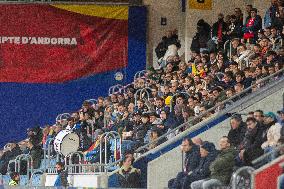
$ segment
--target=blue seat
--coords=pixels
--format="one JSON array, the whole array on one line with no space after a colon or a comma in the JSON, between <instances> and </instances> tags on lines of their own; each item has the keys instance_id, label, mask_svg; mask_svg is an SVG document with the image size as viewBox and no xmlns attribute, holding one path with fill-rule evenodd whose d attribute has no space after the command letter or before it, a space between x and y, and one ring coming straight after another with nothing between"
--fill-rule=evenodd
<instances>
[{"instance_id":1,"label":"blue seat","mask_svg":"<svg viewBox=\"0 0 284 189\"><path fill-rule=\"evenodd\" d=\"M41 186L42 174L35 174L32 179L32 186Z\"/></svg>"}]
</instances>

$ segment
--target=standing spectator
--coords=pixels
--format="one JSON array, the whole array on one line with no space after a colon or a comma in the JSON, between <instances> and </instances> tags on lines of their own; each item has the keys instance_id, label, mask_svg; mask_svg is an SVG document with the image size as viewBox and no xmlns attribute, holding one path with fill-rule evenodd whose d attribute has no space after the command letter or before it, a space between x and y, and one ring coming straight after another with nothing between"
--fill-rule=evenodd
<instances>
[{"instance_id":1,"label":"standing spectator","mask_svg":"<svg viewBox=\"0 0 284 189\"><path fill-rule=\"evenodd\" d=\"M64 169L64 164L61 162L57 162L55 168L56 166L56 169L58 174L55 181L54 186L57 187L67 187L68 185L68 179L67 181L68 174Z\"/></svg>"},{"instance_id":2,"label":"standing spectator","mask_svg":"<svg viewBox=\"0 0 284 189\"><path fill-rule=\"evenodd\" d=\"M249 5L246 5L246 8L247 16L245 21L249 20L251 15L250 14L251 11L253 7L251 4L247 4Z\"/></svg>"},{"instance_id":3,"label":"standing spectator","mask_svg":"<svg viewBox=\"0 0 284 189\"><path fill-rule=\"evenodd\" d=\"M243 14L240 8L235 8L234 12L235 10L235 15L234 13L235 17L236 15L237 21L240 25L242 25L244 21L243 20Z\"/></svg>"},{"instance_id":4,"label":"standing spectator","mask_svg":"<svg viewBox=\"0 0 284 189\"><path fill-rule=\"evenodd\" d=\"M218 47L221 48L226 40L227 25L224 21L224 15L221 13L219 13L218 16L218 20L217 22L213 24L212 29L212 35L213 37L217 37L218 43Z\"/></svg>"},{"instance_id":5,"label":"standing spectator","mask_svg":"<svg viewBox=\"0 0 284 189\"><path fill-rule=\"evenodd\" d=\"M9 182L9 186L18 186L20 181L20 174L16 172L12 172L10 175L11 181Z\"/></svg>"},{"instance_id":6,"label":"standing spectator","mask_svg":"<svg viewBox=\"0 0 284 189\"><path fill-rule=\"evenodd\" d=\"M212 162L210 166L210 170L211 174L210 175L210 179L200 180L192 183L191 185L191 189L204 189L217 188L221 186L229 184L231 176L233 172L234 164L234 158L235 158L237 154L236 149L235 151L233 147L231 147L230 140L226 137L222 137L219 142L220 150L220 154L216 157L215 161Z\"/></svg>"},{"instance_id":7,"label":"standing spectator","mask_svg":"<svg viewBox=\"0 0 284 189\"><path fill-rule=\"evenodd\" d=\"M29 154L32 158L33 162L33 168L36 169L40 167L41 160L43 153L41 146L39 145L36 146L32 140L30 139L28 142Z\"/></svg>"},{"instance_id":8,"label":"standing spectator","mask_svg":"<svg viewBox=\"0 0 284 189\"><path fill-rule=\"evenodd\" d=\"M229 38L229 39L240 38L242 37L242 30L243 24L239 22L238 21L236 16L234 15L232 15L230 21L228 28L228 30L227 34Z\"/></svg>"},{"instance_id":9,"label":"standing spectator","mask_svg":"<svg viewBox=\"0 0 284 189\"><path fill-rule=\"evenodd\" d=\"M140 177L141 173L139 169L134 168L132 165L134 161L134 157L128 155L123 158L121 169L120 167L119 171L116 174L120 189L121 188L140 188L141 186L140 181Z\"/></svg>"},{"instance_id":10,"label":"standing spectator","mask_svg":"<svg viewBox=\"0 0 284 189\"><path fill-rule=\"evenodd\" d=\"M262 27L262 20L260 16L258 15L257 14L257 10L258 9L254 8L251 11L251 17L247 20L243 29L244 34L244 38L245 40L249 40L250 42L255 43L257 38L257 33Z\"/></svg>"},{"instance_id":11,"label":"standing spectator","mask_svg":"<svg viewBox=\"0 0 284 189\"><path fill-rule=\"evenodd\" d=\"M271 0L271 5L266 12L264 18L264 27L267 28L272 27L270 26L275 26L276 22L275 23L276 19L278 13L279 15L279 11L278 4L277 0Z\"/></svg>"},{"instance_id":12,"label":"standing spectator","mask_svg":"<svg viewBox=\"0 0 284 189\"><path fill-rule=\"evenodd\" d=\"M191 139L187 138L186 138L182 140L181 148L182 152L186 153L185 154L184 166L183 171L178 173L176 178L172 179L168 182L168 188L181 188L182 186L182 185L187 177L188 173L192 171L197 168L199 163L200 157L200 151L198 146L193 143Z\"/></svg>"},{"instance_id":13,"label":"standing spectator","mask_svg":"<svg viewBox=\"0 0 284 189\"><path fill-rule=\"evenodd\" d=\"M197 32L193 38L191 46L191 51L201 51L203 49L207 48L207 43L210 38L210 32L211 28L209 24L202 19L197 22Z\"/></svg>"}]
</instances>

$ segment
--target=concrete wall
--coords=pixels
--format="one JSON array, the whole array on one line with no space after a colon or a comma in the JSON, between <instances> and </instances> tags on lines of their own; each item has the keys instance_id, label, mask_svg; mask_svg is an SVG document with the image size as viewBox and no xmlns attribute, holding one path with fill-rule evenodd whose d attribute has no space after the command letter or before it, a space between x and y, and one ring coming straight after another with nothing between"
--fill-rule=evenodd
<instances>
[{"instance_id":1,"label":"concrete wall","mask_svg":"<svg viewBox=\"0 0 284 189\"><path fill-rule=\"evenodd\" d=\"M168 30L178 29L179 33L179 38L181 39L182 47L181 52L185 51L184 50L184 31L185 26L184 23L185 17L185 13L182 12L181 7L181 0L143 0L144 5L148 6L148 30L147 51L148 65L152 65L152 62L157 62L156 56L154 50L157 45ZM163 26L161 24L161 17L167 18L167 25Z\"/></svg>"},{"instance_id":2,"label":"concrete wall","mask_svg":"<svg viewBox=\"0 0 284 189\"><path fill-rule=\"evenodd\" d=\"M182 158L179 146L178 147L162 155L158 158L148 163L148 179L147 188L163 188L167 187L167 183L170 179L175 177L178 172L181 171L182 164L181 160ZM277 91L253 104L245 108L240 110L239 113L248 113L249 111L253 111L259 109L264 110L265 112L269 111L276 112L281 109L282 109L283 105L283 99L284 87L282 86ZM217 147L219 138L228 134L230 127L229 119L222 121L217 127L214 127L203 133L198 136L203 140L213 142Z\"/></svg>"},{"instance_id":3,"label":"concrete wall","mask_svg":"<svg viewBox=\"0 0 284 189\"><path fill-rule=\"evenodd\" d=\"M148 65L152 65L152 63L157 61L154 51L155 48L167 30L178 29L179 33L179 37L182 43L182 47L180 51L180 55L184 54L187 61L190 50L190 47L192 39L196 32L196 24L198 20L202 18L210 24L212 25L217 19L217 15L221 12L225 15L232 14L234 13L234 8L238 7L242 9L246 18L245 7L248 4L252 4L259 10L259 14L263 16L265 11L270 5L270 0L213 0L213 6L212 10L199 10L189 9L187 2L186 12L184 14L181 10L181 0L143 0L144 5L148 6L148 39L147 43L148 47L147 58ZM166 17L168 22L166 26L161 26L160 22L162 17Z\"/></svg>"}]
</instances>

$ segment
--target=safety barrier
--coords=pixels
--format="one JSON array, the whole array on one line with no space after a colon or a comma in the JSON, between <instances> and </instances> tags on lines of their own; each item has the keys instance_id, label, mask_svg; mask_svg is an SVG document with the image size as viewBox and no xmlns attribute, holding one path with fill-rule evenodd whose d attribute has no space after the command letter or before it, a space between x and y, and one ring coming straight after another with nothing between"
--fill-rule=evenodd
<instances>
[{"instance_id":1,"label":"safety barrier","mask_svg":"<svg viewBox=\"0 0 284 189\"><path fill-rule=\"evenodd\" d=\"M252 178L252 174L255 169L251 167L247 166L246 166L238 169L232 176L232 189L245 188L249 188L251 185Z\"/></svg>"},{"instance_id":2,"label":"safety barrier","mask_svg":"<svg viewBox=\"0 0 284 189\"><path fill-rule=\"evenodd\" d=\"M29 183L30 186L33 186L33 179L36 174L41 174L42 176L45 172L42 170L37 170L33 171L30 178Z\"/></svg>"},{"instance_id":3,"label":"safety barrier","mask_svg":"<svg viewBox=\"0 0 284 189\"><path fill-rule=\"evenodd\" d=\"M124 86L120 84L116 84L118 85L111 86L109 89L108 94L109 96L115 93L120 92L121 92L122 88L124 88Z\"/></svg>"},{"instance_id":4,"label":"safety barrier","mask_svg":"<svg viewBox=\"0 0 284 189\"><path fill-rule=\"evenodd\" d=\"M226 52L227 46L229 43L229 58L231 61L232 57L232 44L231 40L227 40L224 44L224 51Z\"/></svg>"},{"instance_id":5,"label":"safety barrier","mask_svg":"<svg viewBox=\"0 0 284 189\"><path fill-rule=\"evenodd\" d=\"M139 78L145 77L145 75L147 71L148 70L142 70L137 72L136 72L134 76L134 81Z\"/></svg>"}]
</instances>

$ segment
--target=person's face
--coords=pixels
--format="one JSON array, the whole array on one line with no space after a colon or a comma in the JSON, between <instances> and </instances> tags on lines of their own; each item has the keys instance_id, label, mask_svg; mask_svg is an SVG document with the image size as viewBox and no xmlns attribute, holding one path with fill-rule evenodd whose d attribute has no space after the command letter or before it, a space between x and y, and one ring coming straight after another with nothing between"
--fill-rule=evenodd
<instances>
[{"instance_id":1,"label":"person's face","mask_svg":"<svg viewBox=\"0 0 284 189\"><path fill-rule=\"evenodd\" d=\"M258 76L262 74L262 72L261 68L258 67L257 66L255 71L257 76Z\"/></svg>"},{"instance_id":2,"label":"person's face","mask_svg":"<svg viewBox=\"0 0 284 189\"><path fill-rule=\"evenodd\" d=\"M256 122L250 121L246 122L247 124L247 128L250 130L254 129L256 126Z\"/></svg>"},{"instance_id":3,"label":"person's face","mask_svg":"<svg viewBox=\"0 0 284 189\"><path fill-rule=\"evenodd\" d=\"M20 181L20 176L18 175L17 174L14 178L15 181Z\"/></svg>"},{"instance_id":4,"label":"person's face","mask_svg":"<svg viewBox=\"0 0 284 189\"><path fill-rule=\"evenodd\" d=\"M199 110L201 113L205 113L206 112L206 108L204 107L200 107Z\"/></svg>"},{"instance_id":5,"label":"person's face","mask_svg":"<svg viewBox=\"0 0 284 189\"><path fill-rule=\"evenodd\" d=\"M176 104L183 104L183 99L180 97L179 96L176 100Z\"/></svg>"},{"instance_id":6,"label":"person's face","mask_svg":"<svg viewBox=\"0 0 284 189\"><path fill-rule=\"evenodd\" d=\"M173 67L173 65L171 64L167 64L166 68L167 68L168 71L172 71Z\"/></svg>"},{"instance_id":7,"label":"person's face","mask_svg":"<svg viewBox=\"0 0 284 189\"><path fill-rule=\"evenodd\" d=\"M141 119L142 123L145 124L148 122L149 118L148 117L144 117L144 115Z\"/></svg>"},{"instance_id":8,"label":"person's face","mask_svg":"<svg viewBox=\"0 0 284 189\"><path fill-rule=\"evenodd\" d=\"M137 101L137 105L139 109L140 109L144 107L144 103L141 101Z\"/></svg>"},{"instance_id":9,"label":"person's face","mask_svg":"<svg viewBox=\"0 0 284 189\"><path fill-rule=\"evenodd\" d=\"M231 119L230 121L231 127L234 131L236 129L240 126L240 122L235 119Z\"/></svg>"},{"instance_id":10,"label":"person's face","mask_svg":"<svg viewBox=\"0 0 284 189\"><path fill-rule=\"evenodd\" d=\"M251 6L246 6L246 12L250 13L250 12L252 8Z\"/></svg>"},{"instance_id":11,"label":"person's face","mask_svg":"<svg viewBox=\"0 0 284 189\"><path fill-rule=\"evenodd\" d=\"M263 115L259 112L254 112L254 117L257 121L262 122L263 120Z\"/></svg>"},{"instance_id":12,"label":"person's face","mask_svg":"<svg viewBox=\"0 0 284 189\"><path fill-rule=\"evenodd\" d=\"M284 113L280 113L279 116L281 120L284 120Z\"/></svg>"},{"instance_id":13,"label":"person's face","mask_svg":"<svg viewBox=\"0 0 284 189\"><path fill-rule=\"evenodd\" d=\"M238 47L239 43L239 41L238 40L234 40L232 43L232 47L235 49Z\"/></svg>"},{"instance_id":14,"label":"person's face","mask_svg":"<svg viewBox=\"0 0 284 189\"><path fill-rule=\"evenodd\" d=\"M272 28L271 30L271 34L274 38L277 34L277 30L274 28Z\"/></svg>"},{"instance_id":15,"label":"person's face","mask_svg":"<svg viewBox=\"0 0 284 189\"><path fill-rule=\"evenodd\" d=\"M200 155L202 158L208 156L209 152L202 148L200 148Z\"/></svg>"},{"instance_id":16,"label":"person's face","mask_svg":"<svg viewBox=\"0 0 284 189\"><path fill-rule=\"evenodd\" d=\"M219 93L216 89L215 91L214 89L213 94L215 97L216 99L219 95Z\"/></svg>"},{"instance_id":17,"label":"person's face","mask_svg":"<svg viewBox=\"0 0 284 189\"><path fill-rule=\"evenodd\" d=\"M226 90L226 96L228 97L232 97L233 95L233 91L232 90L228 90L227 92Z\"/></svg>"},{"instance_id":18,"label":"person's face","mask_svg":"<svg viewBox=\"0 0 284 189\"><path fill-rule=\"evenodd\" d=\"M225 83L227 83L231 81L231 78L227 75L225 73L223 80L224 78Z\"/></svg>"},{"instance_id":19,"label":"person's face","mask_svg":"<svg viewBox=\"0 0 284 189\"><path fill-rule=\"evenodd\" d=\"M270 29L266 28L265 30L264 28L264 35L267 37L269 37L271 33Z\"/></svg>"},{"instance_id":20,"label":"person's face","mask_svg":"<svg viewBox=\"0 0 284 189\"><path fill-rule=\"evenodd\" d=\"M125 161L124 160L123 165L126 169L127 168L131 167L132 163L132 158L131 157L127 157Z\"/></svg>"},{"instance_id":21,"label":"person's face","mask_svg":"<svg viewBox=\"0 0 284 189\"><path fill-rule=\"evenodd\" d=\"M228 140L227 138L221 138L219 142L220 149L222 150L226 149L230 147L230 143L229 145Z\"/></svg>"},{"instance_id":22,"label":"person's face","mask_svg":"<svg viewBox=\"0 0 284 189\"><path fill-rule=\"evenodd\" d=\"M167 116L166 112L162 111L161 110L160 117L163 121L164 120L168 117Z\"/></svg>"},{"instance_id":23,"label":"person's face","mask_svg":"<svg viewBox=\"0 0 284 189\"><path fill-rule=\"evenodd\" d=\"M243 80L242 76L238 74L237 76L236 74L236 79L237 83L239 83Z\"/></svg>"},{"instance_id":24,"label":"person's face","mask_svg":"<svg viewBox=\"0 0 284 189\"><path fill-rule=\"evenodd\" d=\"M235 88L236 93L241 93L243 91L243 87L239 85L237 85L233 88Z\"/></svg>"},{"instance_id":25,"label":"person's face","mask_svg":"<svg viewBox=\"0 0 284 189\"><path fill-rule=\"evenodd\" d=\"M158 93L157 89L152 89L151 92L154 97L156 97Z\"/></svg>"},{"instance_id":26,"label":"person's face","mask_svg":"<svg viewBox=\"0 0 284 189\"><path fill-rule=\"evenodd\" d=\"M239 17L240 15L241 17L241 10L239 9L235 9L235 16Z\"/></svg>"},{"instance_id":27,"label":"person's face","mask_svg":"<svg viewBox=\"0 0 284 189\"><path fill-rule=\"evenodd\" d=\"M183 152L187 152L190 151L191 147L188 141L186 140L184 141L182 141L181 148L181 149Z\"/></svg>"},{"instance_id":28,"label":"person's face","mask_svg":"<svg viewBox=\"0 0 284 189\"><path fill-rule=\"evenodd\" d=\"M136 106L132 103L131 102L128 106L128 110L129 112L133 112L135 107Z\"/></svg>"},{"instance_id":29,"label":"person's face","mask_svg":"<svg viewBox=\"0 0 284 189\"><path fill-rule=\"evenodd\" d=\"M159 108L163 107L163 101L159 99L159 100L156 101L156 106Z\"/></svg>"},{"instance_id":30,"label":"person's face","mask_svg":"<svg viewBox=\"0 0 284 189\"><path fill-rule=\"evenodd\" d=\"M259 46L255 46L254 45L253 50L255 53L259 53L260 51L260 50Z\"/></svg>"},{"instance_id":31,"label":"person's face","mask_svg":"<svg viewBox=\"0 0 284 189\"><path fill-rule=\"evenodd\" d=\"M264 116L264 122L265 124L269 124L273 122L275 120L273 118L268 116Z\"/></svg>"},{"instance_id":32,"label":"person's face","mask_svg":"<svg viewBox=\"0 0 284 189\"><path fill-rule=\"evenodd\" d=\"M158 133L156 131L152 131L151 133L152 139L157 139L158 137Z\"/></svg>"},{"instance_id":33,"label":"person's face","mask_svg":"<svg viewBox=\"0 0 284 189\"><path fill-rule=\"evenodd\" d=\"M152 123L156 120L156 116L150 116L150 123Z\"/></svg>"},{"instance_id":34,"label":"person's face","mask_svg":"<svg viewBox=\"0 0 284 189\"><path fill-rule=\"evenodd\" d=\"M62 169L62 167L60 165L56 164L56 166L55 166L57 171L61 171Z\"/></svg>"},{"instance_id":35,"label":"person's face","mask_svg":"<svg viewBox=\"0 0 284 189\"><path fill-rule=\"evenodd\" d=\"M275 71L274 67L269 67L268 70L269 74L271 75L275 73Z\"/></svg>"},{"instance_id":36,"label":"person's face","mask_svg":"<svg viewBox=\"0 0 284 189\"><path fill-rule=\"evenodd\" d=\"M254 18L256 17L257 13L255 11L251 11L251 17Z\"/></svg>"},{"instance_id":37,"label":"person's face","mask_svg":"<svg viewBox=\"0 0 284 189\"><path fill-rule=\"evenodd\" d=\"M193 98L189 98L188 101L188 105L190 106L194 105L194 101Z\"/></svg>"},{"instance_id":38,"label":"person's face","mask_svg":"<svg viewBox=\"0 0 284 189\"><path fill-rule=\"evenodd\" d=\"M101 99L99 99L97 103L99 107L102 107L104 105L104 101Z\"/></svg>"},{"instance_id":39,"label":"person's face","mask_svg":"<svg viewBox=\"0 0 284 189\"><path fill-rule=\"evenodd\" d=\"M210 61L213 62L216 58L216 54L215 53L211 53L210 56Z\"/></svg>"}]
</instances>

